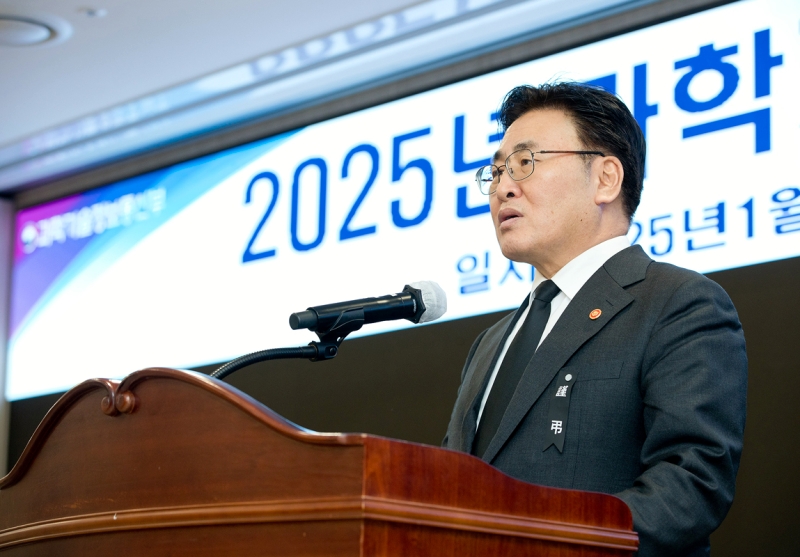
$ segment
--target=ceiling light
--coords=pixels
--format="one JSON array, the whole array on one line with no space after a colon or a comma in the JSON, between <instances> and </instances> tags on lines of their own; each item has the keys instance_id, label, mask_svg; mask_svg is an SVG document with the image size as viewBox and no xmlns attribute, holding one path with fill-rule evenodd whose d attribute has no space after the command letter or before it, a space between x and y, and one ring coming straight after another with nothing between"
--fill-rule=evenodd
<instances>
[{"instance_id":1,"label":"ceiling light","mask_svg":"<svg viewBox=\"0 0 800 557\"><path fill-rule=\"evenodd\" d=\"M54 35L54 31L50 27L43 23L32 20L21 19L0 15L0 45L7 46L27 46L39 44L48 40Z\"/></svg>"}]
</instances>

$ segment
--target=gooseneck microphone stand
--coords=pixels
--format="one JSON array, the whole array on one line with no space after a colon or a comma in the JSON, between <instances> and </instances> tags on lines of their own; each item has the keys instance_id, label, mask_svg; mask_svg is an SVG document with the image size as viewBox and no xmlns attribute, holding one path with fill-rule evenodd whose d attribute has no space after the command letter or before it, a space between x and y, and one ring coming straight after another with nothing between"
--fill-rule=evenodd
<instances>
[{"instance_id":1,"label":"gooseneck microphone stand","mask_svg":"<svg viewBox=\"0 0 800 557\"><path fill-rule=\"evenodd\" d=\"M232 373L250 365L264 361L278 359L308 359L312 361L319 361L333 359L338 353L338 348L347 335L361 328L365 321L365 317L363 308L344 310L329 328L323 331L315 331L320 340L311 342L306 346L290 348L280 348L257 351L237 358L225 364L212 373L211 377L221 380Z\"/></svg>"}]
</instances>

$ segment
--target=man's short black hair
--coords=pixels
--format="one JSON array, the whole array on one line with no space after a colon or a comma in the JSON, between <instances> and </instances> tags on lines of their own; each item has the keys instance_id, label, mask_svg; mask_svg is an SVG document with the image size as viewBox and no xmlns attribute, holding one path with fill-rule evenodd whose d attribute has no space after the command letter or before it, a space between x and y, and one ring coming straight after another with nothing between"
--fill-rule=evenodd
<instances>
[{"instance_id":1,"label":"man's short black hair","mask_svg":"<svg viewBox=\"0 0 800 557\"><path fill-rule=\"evenodd\" d=\"M597 87L571 82L546 83L537 87L526 85L516 87L507 94L498 113L498 121L504 131L518 118L529 111L546 109L561 110L571 118L583 149L600 151L617 157L622 163L624 175L621 191L623 203L627 216L631 219L639 204L643 185L646 145L644 136L638 124L627 107L617 96Z\"/></svg>"}]
</instances>

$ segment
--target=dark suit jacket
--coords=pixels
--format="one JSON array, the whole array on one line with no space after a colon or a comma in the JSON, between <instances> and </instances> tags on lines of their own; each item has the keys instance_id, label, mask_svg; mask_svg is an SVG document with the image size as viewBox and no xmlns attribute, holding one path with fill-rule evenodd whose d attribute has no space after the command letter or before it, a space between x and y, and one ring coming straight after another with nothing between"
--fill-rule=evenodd
<instances>
[{"instance_id":1,"label":"dark suit jacket","mask_svg":"<svg viewBox=\"0 0 800 557\"><path fill-rule=\"evenodd\" d=\"M542 485L615 494L629 505L640 540L639 556L707 555L709 535L724 519L733 498L745 420L747 364L741 323L728 296L717 284L695 272L651 260L639 246L632 246L609 259L577 293L529 363L498 429L482 458L512 477ZM474 435L477 403L514 319L513 313L482 333L476 340L468 356L444 446L469 453ZM556 391L556 379L567 372L574 377L562 452L552 445L545 449L551 434L548 407ZM603 314L593 321L588 314L598 308Z\"/></svg>"}]
</instances>

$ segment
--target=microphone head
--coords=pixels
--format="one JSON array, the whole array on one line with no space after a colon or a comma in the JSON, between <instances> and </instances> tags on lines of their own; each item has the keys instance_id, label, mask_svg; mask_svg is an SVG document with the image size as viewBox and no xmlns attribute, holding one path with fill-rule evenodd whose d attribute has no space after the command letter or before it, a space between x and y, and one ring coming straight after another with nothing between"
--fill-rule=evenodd
<instances>
[{"instance_id":1,"label":"microphone head","mask_svg":"<svg viewBox=\"0 0 800 557\"><path fill-rule=\"evenodd\" d=\"M436 282L429 281L410 282L410 286L421 291L423 303L426 309L419 319L419 323L431 322L439 318L446 313L447 307L446 295L444 291Z\"/></svg>"}]
</instances>

